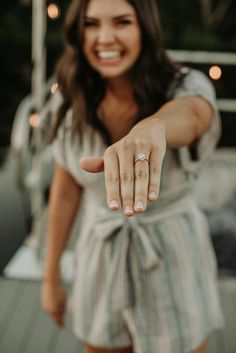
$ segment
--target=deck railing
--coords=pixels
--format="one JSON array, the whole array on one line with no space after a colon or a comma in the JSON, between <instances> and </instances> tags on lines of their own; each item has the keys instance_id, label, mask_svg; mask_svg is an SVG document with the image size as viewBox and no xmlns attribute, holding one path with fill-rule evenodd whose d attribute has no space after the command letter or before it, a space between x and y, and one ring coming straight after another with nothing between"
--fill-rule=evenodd
<instances>
[{"instance_id":1,"label":"deck railing","mask_svg":"<svg viewBox=\"0 0 236 353\"><path fill-rule=\"evenodd\" d=\"M224 52L216 52L200 51L178 50L167 50L170 57L179 62L187 63L192 64L204 64L215 65L232 66L236 66L236 53L228 52L222 53ZM236 112L236 99L224 99L218 98L217 100L219 108L223 112Z\"/></svg>"}]
</instances>

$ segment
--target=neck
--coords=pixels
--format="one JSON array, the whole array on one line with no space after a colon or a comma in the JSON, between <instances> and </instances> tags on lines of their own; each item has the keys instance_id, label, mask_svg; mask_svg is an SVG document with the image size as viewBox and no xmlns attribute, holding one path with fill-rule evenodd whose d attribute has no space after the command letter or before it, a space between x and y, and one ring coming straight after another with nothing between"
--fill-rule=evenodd
<instances>
[{"instance_id":1,"label":"neck","mask_svg":"<svg viewBox=\"0 0 236 353\"><path fill-rule=\"evenodd\" d=\"M119 100L125 101L129 100L134 99L134 92L133 88L126 78L116 78L115 79L107 80L107 96L111 96Z\"/></svg>"}]
</instances>

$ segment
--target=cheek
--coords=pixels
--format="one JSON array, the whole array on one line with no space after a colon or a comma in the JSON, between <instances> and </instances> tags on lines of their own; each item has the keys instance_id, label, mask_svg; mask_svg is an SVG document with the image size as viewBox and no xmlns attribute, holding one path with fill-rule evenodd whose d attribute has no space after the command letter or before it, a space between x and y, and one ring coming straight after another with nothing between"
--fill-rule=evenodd
<instances>
[{"instance_id":1,"label":"cheek","mask_svg":"<svg viewBox=\"0 0 236 353\"><path fill-rule=\"evenodd\" d=\"M126 43L127 48L129 48L131 52L135 53L133 54L140 53L142 44L141 43L141 35L140 31L135 28L131 31L124 33L123 34L123 42Z\"/></svg>"},{"instance_id":2,"label":"cheek","mask_svg":"<svg viewBox=\"0 0 236 353\"><path fill-rule=\"evenodd\" d=\"M90 61L89 58L91 54L90 53L89 48L87 43L88 42L84 43L83 48L83 52L85 57L87 61Z\"/></svg>"},{"instance_id":3,"label":"cheek","mask_svg":"<svg viewBox=\"0 0 236 353\"><path fill-rule=\"evenodd\" d=\"M95 40L96 36L95 34L91 32L87 32L86 34L85 32L84 39L84 44L83 46L87 53L91 49Z\"/></svg>"},{"instance_id":4,"label":"cheek","mask_svg":"<svg viewBox=\"0 0 236 353\"><path fill-rule=\"evenodd\" d=\"M129 41L129 46L131 50L131 52L135 55L139 54L141 51L141 39L139 34L135 33L134 33L130 36Z\"/></svg>"},{"instance_id":5,"label":"cheek","mask_svg":"<svg viewBox=\"0 0 236 353\"><path fill-rule=\"evenodd\" d=\"M137 51L140 53L142 49L142 43L141 36L138 34L137 36L134 44L136 48L136 52Z\"/></svg>"},{"instance_id":6,"label":"cheek","mask_svg":"<svg viewBox=\"0 0 236 353\"><path fill-rule=\"evenodd\" d=\"M142 38L141 31L138 29L137 29L134 34L133 37L136 44L136 47L140 52L142 48Z\"/></svg>"}]
</instances>

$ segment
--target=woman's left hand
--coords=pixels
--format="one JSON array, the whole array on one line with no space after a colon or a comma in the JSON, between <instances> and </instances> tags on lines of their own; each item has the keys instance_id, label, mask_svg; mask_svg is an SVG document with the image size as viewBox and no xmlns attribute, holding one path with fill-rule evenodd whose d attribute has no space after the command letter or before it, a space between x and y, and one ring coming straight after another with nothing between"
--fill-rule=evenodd
<instances>
[{"instance_id":1,"label":"woman's left hand","mask_svg":"<svg viewBox=\"0 0 236 353\"><path fill-rule=\"evenodd\" d=\"M148 201L155 201L158 197L159 193L162 163L165 155L166 149L165 127L163 121L155 122L149 121L149 124L143 121L138 124L123 138L106 149L104 158L92 157L86 157L81 159L80 164L81 168L89 172L95 173L104 171L108 205L112 210L116 210L122 208L125 215L132 216L136 212L141 212L145 211ZM145 160L136 160L143 155L145 156Z\"/></svg>"}]
</instances>

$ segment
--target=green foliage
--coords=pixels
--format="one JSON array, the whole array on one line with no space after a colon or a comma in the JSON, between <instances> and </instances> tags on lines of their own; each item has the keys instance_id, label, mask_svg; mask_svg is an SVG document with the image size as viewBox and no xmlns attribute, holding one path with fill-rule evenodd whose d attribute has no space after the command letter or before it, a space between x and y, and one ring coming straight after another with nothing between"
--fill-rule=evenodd
<instances>
[{"instance_id":1,"label":"green foliage","mask_svg":"<svg viewBox=\"0 0 236 353\"><path fill-rule=\"evenodd\" d=\"M9 132L10 128L9 124L10 124L13 118L13 114L20 100L29 92L30 86L30 71L31 73L30 57L31 37L30 39L31 17L31 11L28 7L24 8L18 3L11 1L1 1L0 6L1 19L0 34L1 54L0 58L1 76L1 99L0 112L1 116L0 135L1 145L6 144L9 138L7 133Z\"/></svg>"},{"instance_id":2,"label":"green foliage","mask_svg":"<svg viewBox=\"0 0 236 353\"><path fill-rule=\"evenodd\" d=\"M218 25L212 26L207 26L201 10L200 0L193 0L189 1L179 0L174 2L171 0L157 0L160 12L161 21L164 29L166 47L176 49L206 50L219 51L232 51L236 50L236 26L235 21L236 9L236 5L235 1L231 0L231 4L224 17ZM215 8L219 4L219 0L215 2Z\"/></svg>"}]
</instances>

